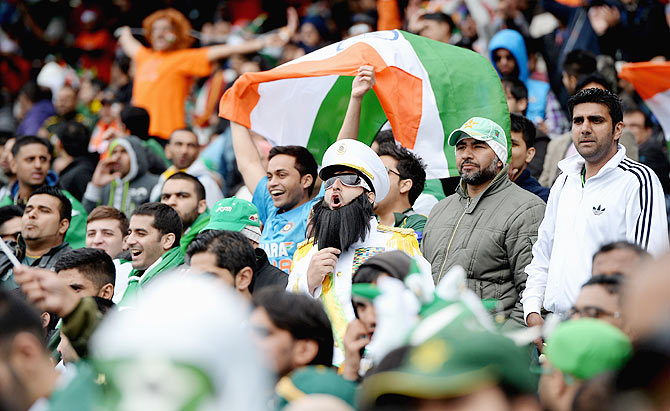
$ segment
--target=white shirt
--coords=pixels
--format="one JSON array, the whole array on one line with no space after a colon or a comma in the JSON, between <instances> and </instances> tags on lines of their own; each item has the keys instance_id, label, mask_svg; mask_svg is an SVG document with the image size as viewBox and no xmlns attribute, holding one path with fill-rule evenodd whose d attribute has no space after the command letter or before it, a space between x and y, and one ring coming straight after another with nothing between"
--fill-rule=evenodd
<instances>
[{"instance_id":1,"label":"white shirt","mask_svg":"<svg viewBox=\"0 0 670 411\"><path fill-rule=\"evenodd\" d=\"M116 305L121 300L124 294L128 284L129 275L133 268L131 262L121 263L120 259L114 259L113 262L115 267L116 273L115 281L114 294L112 300Z\"/></svg>"},{"instance_id":2,"label":"white shirt","mask_svg":"<svg viewBox=\"0 0 670 411\"><path fill-rule=\"evenodd\" d=\"M583 188L581 173L586 161L578 154L560 161L558 165L562 172L552 186L543 221L538 229L538 239L532 249L533 259L525 270L528 277L521 301L524 308L524 319L532 312L539 313L542 306L550 312L565 313L572 307L582 285L591 277L592 257L599 248L608 243L623 240L640 245L654 256L660 256L668 250L668 230L663 190L657 177L649 167L625 157L625 148L619 144L618 151L599 171L596 175L586 180Z\"/></svg>"}]
</instances>

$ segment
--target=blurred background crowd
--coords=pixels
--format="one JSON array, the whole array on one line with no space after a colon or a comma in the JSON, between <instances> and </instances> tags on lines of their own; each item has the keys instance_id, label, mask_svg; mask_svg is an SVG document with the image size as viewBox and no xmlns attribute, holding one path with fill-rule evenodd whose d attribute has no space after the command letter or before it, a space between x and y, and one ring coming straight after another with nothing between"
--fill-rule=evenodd
<instances>
[{"instance_id":1,"label":"blurred background crowd","mask_svg":"<svg viewBox=\"0 0 670 411\"><path fill-rule=\"evenodd\" d=\"M630 126L640 144L646 141L645 133L651 134L657 146L664 146L656 120L630 84L616 76L623 62L664 61L670 56L670 6L658 0L598 0L581 2L577 0L436 0L260 1L99 1L7 0L0 4L0 145L10 136L37 134L47 138L55 124L73 120L84 124L90 133L91 151L104 152L99 142L113 139L120 127L123 108L143 104L133 101L134 64L117 42L120 27L128 26L139 41L149 46L143 19L156 10L169 7L178 10L188 19L183 21L184 45L200 46L242 44L287 24L287 8L293 7L299 12L299 25L286 45L264 47L247 54L236 53L214 60L208 74L188 82L182 127L188 125L194 129L202 146L218 141L202 154L206 165L219 175L224 196L234 193L241 182L230 147L227 121L217 117L219 99L236 78L245 72L265 70L342 39L374 30L402 29L443 42L474 50L491 59L506 82L507 103L525 99L525 113L538 127L537 156L529 169L539 179L548 141L568 131L566 98L587 84L599 84L621 95L627 110L638 112L642 121ZM168 135L154 135L161 119L152 118L150 132L133 130L138 137L164 142ZM547 187L553 182L551 172L540 182ZM270 146L258 138L259 150L267 152ZM635 159L637 155L629 149L628 153Z\"/></svg>"}]
</instances>

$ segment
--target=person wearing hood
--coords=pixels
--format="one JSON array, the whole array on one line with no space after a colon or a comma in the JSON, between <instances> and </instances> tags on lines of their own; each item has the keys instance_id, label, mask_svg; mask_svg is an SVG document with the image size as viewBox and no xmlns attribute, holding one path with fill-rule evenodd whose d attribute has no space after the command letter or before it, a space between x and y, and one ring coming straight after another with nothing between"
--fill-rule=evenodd
<instances>
[{"instance_id":1,"label":"person wearing hood","mask_svg":"<svg viewBox=\"0 0 670 411\"><path fill-rule=\"evenodd\" d=\"M0 207L8 205L24 205L33 192L44 186L60 188L58 177L51 169L53 147L47 140L34 136L24 136L17 139L11 150L10 167L17 180L0 190ZM68 191L63 188L62 193L70 202L72 210L72 217L65 238L72 248L79 248L85 246L85 231L87 212L79 201Z\"/></svg>"},{"instance_id":2,"label":"person wearing hood","mask_svg":"<svg viewBox=\"0 0 670 411\"><path fill-rule=\"evenodd\" d=\"M517 31L507 29L499 32L492 38L489 44L490 58L496 70L501 77L506 76L518 77L526 86L528 90L528 98L527 117L537 126L545 124L549 134L560 134L569 126L556 97L550 89L549 83L531 78L528 66L528 54L523 36Z\"/></svg>"},{"instance_id":3,"label":"person wearing hood","mask_svg":"<svg viewBox=\"0 0 670 411\"><path fill-rule=\"evenodd\" d=\"M128 214L133 212L136 207L150 201L150 194L152 189L158 181L158 176L149 172L147 158L144 154L144 149L139 139L132 137L125 138L118 138L110 144L108 157L99 162L88 185L84 194L83 204L87 211L92 211L97 205L108 205L118 209Z\"/></svg>"},{"instance_id":4,"label":"person wearing hood","mask_svg":"<svg viewBox=\"0 0 670 411\"><path fill-rule=\"evenodd\" d=\"M307 54L320 48L327 44L327 40L329 33L326 23L323 18L317 15L311 15L304 18L300 27L299 34L299 41L298 46Z\"/></svg>"}]
</instances>

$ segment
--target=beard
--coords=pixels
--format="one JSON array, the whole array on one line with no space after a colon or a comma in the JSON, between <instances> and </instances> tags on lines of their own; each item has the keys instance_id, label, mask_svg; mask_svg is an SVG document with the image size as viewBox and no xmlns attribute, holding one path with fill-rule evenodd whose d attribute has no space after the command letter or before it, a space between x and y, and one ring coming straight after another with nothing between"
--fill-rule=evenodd
<instances>
[{"instance_id":1,"label":"beard","mask_svg":"<svg viewBox=\"0 0 670 411\"><path fill-rule=\"evenodd\" d=\"M184 232L192 225L199 216L197 209L193 210L187 214L182 218L183 228Z\"/></svg>"},{"instance_id":2,"label":"beard","mask_svg":"<svg viewBox=\"0 0 670 411\"><path fill-rule=\"evenodd\" d=\"M370 219L374 215L373 206L364 192L346 205L334 210L330 209L329 205L322 199L314 205L312 216L308 225L308 238L313 237L319 250L329 247L334 247L344 252L348 250L351 245L358 241L364 241L370 229Z\"/></svg>"},{"instance_id":3,"label":"beard","mask_svg":"<svg viewBox=\"0 0 670 411\"><path fill-rule=\"evenodd\" d=\"M463 163L460 164L459 169L459 174L461 175L461 179L467 184L475 186L483 184L494 179L498 173L497 161L497 157L486 167L482 169L481 165L479 170L475 172L467 174L463 174L462 169Z\"/></svg>"}]
</instances>

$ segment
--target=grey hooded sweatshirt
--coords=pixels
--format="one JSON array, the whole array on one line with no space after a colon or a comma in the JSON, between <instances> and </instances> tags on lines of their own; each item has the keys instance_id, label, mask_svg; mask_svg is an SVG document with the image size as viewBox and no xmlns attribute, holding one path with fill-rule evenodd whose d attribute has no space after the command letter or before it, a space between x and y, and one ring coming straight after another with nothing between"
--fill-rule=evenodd
<instances>
[{"instance_id":1,"label":"grey hooded sweatshirt","mask_svg":"<svg viewBox=\"0 0 670 411\"><path fill-rule=\"evenodd\" d=\"M124 138L118 138L111 143L109 149L110 154L116 146L121 144L130 156L130 169L127 175L114 181L102 188L97 187L89 183L84 194L82 203L88 212L100 205L108 205L118 209L129 215L133 212L137 206L150 201L151 191L158 181L159 177L148 172L148 165L146 150L137 137L132 136Z\"/></svg>"}]
</instances>

